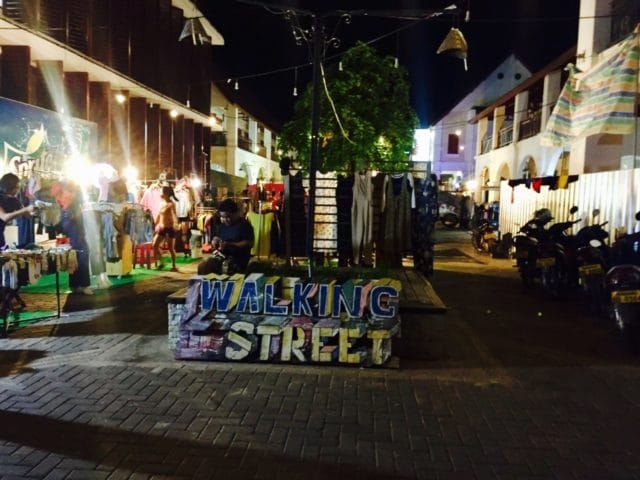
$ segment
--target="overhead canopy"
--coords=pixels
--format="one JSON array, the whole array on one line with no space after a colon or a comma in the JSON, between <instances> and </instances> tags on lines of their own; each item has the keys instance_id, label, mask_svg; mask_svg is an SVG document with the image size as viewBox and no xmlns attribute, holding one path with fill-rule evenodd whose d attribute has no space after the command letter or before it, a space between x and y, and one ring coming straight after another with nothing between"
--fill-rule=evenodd
<instances>
[{"instance_id":1,"label":"overhead canopy","mask_svg":"<svg viewBox=\"0 0 640 480\"><path fill-rule=\"evenodd\" d=\"M635 110L639 88L638 77L640 54L640 28L637 27L631 35L605 52L601 61L585 72L580 72L572 65L568 80L565 84L551 115L541 139L541 144L545 146L559 146L568 145L574 140L596 134L631 134L635 127Z\"/></svg>"}]
</instances>

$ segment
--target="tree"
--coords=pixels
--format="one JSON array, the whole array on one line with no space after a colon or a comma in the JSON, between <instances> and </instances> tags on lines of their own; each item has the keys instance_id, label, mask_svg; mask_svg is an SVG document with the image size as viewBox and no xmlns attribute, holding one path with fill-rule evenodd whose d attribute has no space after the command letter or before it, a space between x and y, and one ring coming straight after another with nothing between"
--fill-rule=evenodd
<instances>
[{"instance_id":1,"label":"tree","mask_svg":"<svg viewBox=\"0 0 640 480\"><path fill-rule=\"evenodd\" d=\"M405 171L413 145L414 131L418 124L417 116L409 104L409 88L406 71L403 67L394 68L394 58L387 56L382 58L370 45L360 42L342 56L342 71L335 65L326 69L322 86L320 128L320 170L325 172L332 171L345 171L352 172L364 168L386 171ZM309 85L294 106L293 119L284 126L280 139L280 147L286 151L294 152L302 167L308 169L311 144L311 113L312 93Z\"/></svg>"}]
</instances>

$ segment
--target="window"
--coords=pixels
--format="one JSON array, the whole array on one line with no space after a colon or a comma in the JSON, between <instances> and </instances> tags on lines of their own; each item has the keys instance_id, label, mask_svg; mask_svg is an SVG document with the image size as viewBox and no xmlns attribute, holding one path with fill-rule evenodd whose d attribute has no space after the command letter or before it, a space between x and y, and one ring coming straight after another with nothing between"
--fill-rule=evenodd
<instances>
[{"instance_id":1,"label":"window","mask_svg":"<svg viewBox=\"0 0 640 480\"><path fill-rule=\"evenodd\" d=\"M458 154L459 152L459 139L458 135L453 134L449 134L448 137L448 144L447 153L450 154Z\"/></svg>"}]
</instances>

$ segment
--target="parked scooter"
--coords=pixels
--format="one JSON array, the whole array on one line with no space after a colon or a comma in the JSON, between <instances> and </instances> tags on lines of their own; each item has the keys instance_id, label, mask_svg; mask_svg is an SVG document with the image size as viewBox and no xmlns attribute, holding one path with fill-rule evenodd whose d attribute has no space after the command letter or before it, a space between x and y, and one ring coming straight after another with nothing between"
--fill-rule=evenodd
<instances>
[{"instance_id":1,"label":"parked scooter","mask_svg":"<svg viewBox=\"0 0 640 480\"><path fill-rule=\"evenodd\" d=\"M543 289L548 295L555 299L564 297L572 287L577 284L576 248L574 236L566 232L574 225L582 220L578 219L555 223L549 227L543 240L538 246L538 257L535 265L540 269L540 273ZM570 208L569 216L574 215L578 210L577 205Z\"/></svg>"},{"instance_id":2,"label":"parked scooter","mask_svg":"<svg viewBox=\"0 0 640 480\"><path fill-rule=\"evenodd\" d=\"M634 354L640 354L640 231L621 236L614 244L611 250L611 256L614 266L606 273L605 282L612 306L612 313L626 347ZM635 215L636 221L640 221L640 211Z\"/></svg>"},{"instance_id":3,"label":"parked scooter","mask_svg":"<svg viewBox=\"0 0 640 480\"><path fill-rule=\"evenodd\" d=\"M477 225L474 225L471 234L471 243L478 252L493 253L495 250L497 242L497 237L494 228L488 220L484 219L479 221Z\"/></svg>"},{"instance_id":4,"label":"parked scooter","mask_svg":"<svg viewBox=\"0 0 640 480\"><path fill-rule=\"evenodd\" d=\"M600 212L596 208L592 213L592 224L581 228L576 235L577 252L576 259L580 286L591 303L596 313L601 313L608 301L605 291L605 273L610 261L610 248L608 244L609 233L603 227L609 222L599 223L594 223Z\"/></svg>"},{"instance_id":5,"label":"parked scooter","mask_svg":"<svg viewBox=\"0 0 640 480\"><path fill-rule=\"evenodd\" d=\"M538 256L538 247L541 241L543 241L546 235L545 227L553 218L549 209L545 208L535 211L532 219L526 222L519 230L517 234L513 237L513 241L515 249L513 255L523 283L527 287L532 287L540 272L537 264Z\"/></svg>"},{"instance_id":6,"label":"parked scooter","mask_svg":"<svg viewBox=\"0 0 640 480\"><path fill-rule=\"evenodd\" d=\"M453 229L459 224L460 218L452 205L441 204L439 207L439 217L441 222L446 228Z\"/></svg>"}]
</instances>

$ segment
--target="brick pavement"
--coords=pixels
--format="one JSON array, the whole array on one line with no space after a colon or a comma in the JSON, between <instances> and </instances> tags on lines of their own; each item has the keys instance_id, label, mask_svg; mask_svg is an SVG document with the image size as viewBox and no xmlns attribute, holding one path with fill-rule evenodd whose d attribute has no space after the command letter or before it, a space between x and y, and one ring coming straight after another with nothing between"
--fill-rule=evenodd
<instances>
[{"instance_id":1,"label":"brick pavement","mask_svg":"<svg viewBox=\"0 0 640 480\"><path fill-rule=\"evenodd\" d=\"M166 321L164 296L180 287L189 274L170 274L89 297L65 296L65 315L18 330L0 342L0 479L33 478L230 479L535 478L640 478L639 406L640 374L637 363L591 362L522 364L488 363L482 357L459 360L451 350L448 358L417 362L400 360L400 369L377 369L174 361L166 348ZM412 325L429 323L432 318L404 317L403 353L420 347L420 339L413 336ZM447 313L446 322L456 322L456 308ZM452 341L444 328L441 341Z\"/></svg>"}]
</instances>

